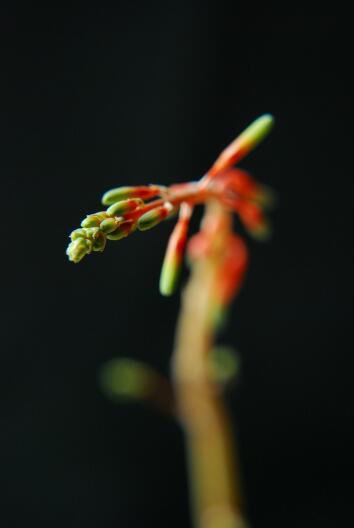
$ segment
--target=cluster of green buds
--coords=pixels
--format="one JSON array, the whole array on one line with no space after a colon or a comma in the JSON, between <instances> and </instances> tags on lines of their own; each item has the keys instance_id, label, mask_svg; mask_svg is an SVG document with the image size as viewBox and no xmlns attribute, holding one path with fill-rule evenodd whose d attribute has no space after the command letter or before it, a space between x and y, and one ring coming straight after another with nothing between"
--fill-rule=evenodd
<instances>
[{"instance_id":1,"label":"cluster of green buds","mask_svg":"<svg viewBox=\"0 0 354 528\"><path fill-rule=\"evenodd\" d=\"M152 198L165 191L162 186L151 185L138 187L122 187L108 191L102 198L103 205L109 205L106 211L101 211L88 215L81 223L81 228L75 230L70 234L71 242L68 247L67 252L69 259L75 263L80 262L84 256L94 251L103 252L107 240L119 240L126 237L137 229L143 231L152 227L175 212L174 207L168 202L161 203L157 208L155 203L153 209L145 203L143 199Z\"/></svg>"},{"instance_id":2,"label":"cluster of green buds","mask_svg":"<svg viewBox=\"0 0 354 528\"><path fill-rule=\"evenodd\" d=\"M164 220L178 214L179 218L169 241L161 273L160 290L163 295L170 295L175 289L180 271L187 239L189 222L195 206L215 199L227 209L237 213L247 230L258 238L264 238L269 230L262 211L270 203L270 195L264 186L259 185L248 173L234 166L258 144L268 133L272 127L273 117L267 113L256 120L222 152L208 172L198 181L172 185L168 187L156 185L120 187L110 190L103 195L102 202L108 209L88 215L81 223L81 227L70 234L71 241L67 249L67 255L72 262L77 263L90 253L103 251L108 240L120 240L137 230L144 231L155 226Z\"/></svg>"}]
</instances>

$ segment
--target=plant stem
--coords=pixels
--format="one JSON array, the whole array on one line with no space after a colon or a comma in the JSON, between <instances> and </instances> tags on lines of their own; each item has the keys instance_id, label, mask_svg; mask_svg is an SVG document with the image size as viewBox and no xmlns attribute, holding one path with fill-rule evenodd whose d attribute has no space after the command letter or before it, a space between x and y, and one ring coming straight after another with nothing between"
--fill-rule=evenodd
<instances>
[{"instance_id":1,"label":"plant stem","mask_svg":"<svg viewBox=\"0 0 354 528\"><path fill-rule=\"evenodd\" d=\"M179 418L184 429L189 470L191 504L195 527L200 528L245 528L246 524L241 512L241 495L235 453L235 441L232 437L230 421L218 386L210 377L208 363L208 355L214 340L214 326L212 322L212 306L217 272L220 264L231 224L230 214L214 202L207 204L206 215L220 220L220 228L214 238L211 249L205 257L199 259L193 263L189 281L183 293L181 312L178 320L174 353L172 359L172 371Z\"/></svg>"}]
</instances>

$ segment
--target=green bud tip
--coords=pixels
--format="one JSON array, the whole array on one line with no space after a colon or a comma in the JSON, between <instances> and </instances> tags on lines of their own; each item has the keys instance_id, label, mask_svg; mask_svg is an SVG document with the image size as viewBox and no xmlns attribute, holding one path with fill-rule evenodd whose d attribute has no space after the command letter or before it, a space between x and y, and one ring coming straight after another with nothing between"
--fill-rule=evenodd
<instances>
[{"instance_id":1,"label":"green bud tip","mask_svg":"<svg viewBox=\"0 0 354 528\"><path fill-rule=\"evenodd\" d=\"M259 142L262 141L272 128L275 120L271 114L264 114L257 119L242 132L219 156L209 171L209 176L213 177L220 172L236 164L258 145Z\"/></svg>"},{"instance_id":2,"label":"green bud tip","mask_svg":"<svg viewBox=\"0 0 354 528\"><path fill-rule=\"evenodd\" d=\"M101 201L103 205L110 205L121 200L128 198L134 193L134 187L130 186L122 186L124 187L115 188L110 190L105 193L104 194Z\"/></svg>"},{"instance_id":3,"label":"green bud tip","mask_svg":"<svg viewBox=\"0 0 354 528\"><path fill-rule=\"evenodd\" d=\"M171 296L176 290L181 272L182 264L181 260L176 258L165 258L162 267L160 277L159 287L161 295L166 296Z\"/></svg>"},{"instance_id":4,"label":"green bud tip","mask_svg":"<svg viewBox=\"0 0 354 528\"><path fill-rule=\"evenodd\" d=\"M264 114L251 123L238 137L235 142L237 142L238 148L241 152L243 149L246 153L251 150L267 136L273 127L274 123L274 117L270 114Z\"/></svg>"}]
</instances>

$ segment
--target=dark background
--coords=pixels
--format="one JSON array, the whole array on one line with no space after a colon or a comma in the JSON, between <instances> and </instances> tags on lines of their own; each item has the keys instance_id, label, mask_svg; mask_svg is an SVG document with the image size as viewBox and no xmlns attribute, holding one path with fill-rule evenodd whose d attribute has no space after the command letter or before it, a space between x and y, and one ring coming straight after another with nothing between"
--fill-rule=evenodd
<instances>
[{"instance_id":1,"label":"dark background","mask_svg":"<svg viewBox=\"0 0 354 528\"><path fill-rule=\"evenodd\" d=\"M111 186L156 182L167 184L200 178L224 146L253 119L265 111L275 114L276 126L269 139L241 164L279 193L279 206L273 214L274 236L269 245L249 241L251 263L245 287L231 311L229 324L219 342L236 346L242 358L242 372L238 387L227 395L238 432L248 514L253 527L343 527L352 526L353 476L352 348L349 343L352 258L351 156L353 147L352 19L329 16L239 16L218 2L191 1L184 3L123 3L115 9L35 9L2 11L2 138L1 172L3 193L1 397L0 478L2 482L0 520L3 527L189 527L188 502L182 433L173 421L137 404L113 404L102 395L96 379L100 366L111 357L126 356L141 359L167 373L179 303L178 295L167 300L158 295L158 275L170 224L107 246L104 254L91 256L75 267L64 256L69 234L86 214L100 209L99 196Z\"/></svg>"}]
</instances>

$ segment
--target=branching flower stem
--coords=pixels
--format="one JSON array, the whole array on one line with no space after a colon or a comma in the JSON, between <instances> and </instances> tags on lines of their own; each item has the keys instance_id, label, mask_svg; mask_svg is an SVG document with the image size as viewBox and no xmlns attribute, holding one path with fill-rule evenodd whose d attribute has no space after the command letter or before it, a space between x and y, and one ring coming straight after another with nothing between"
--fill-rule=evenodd
<instances>
[{"instance_id":1,"label":"branching flower stem","mask_svg":"<svg viewBox=\"0 0 354 528\"><path fill-rule=\"evenodd\" d=\"M122 239L138 230L145 231L178 213L178 219L168 243L160 278L160 292L165 296L171 295L176 291L186 249L192 272L183 294L181 310L176 331L175 347L171 363L171 372L174 391L170 390L168 382L136 362L123 361L104 372L104 386L110 387L109 392L143 399L177 415L185 433L189 468L191 505L196 528L245 528L247 524L243 516L237 457L228 414L223 402L220 379L211 372L210 363L216 332L224 313L242 285L248 261L248 253L245 243L232 229L232 215L236 212L244 227L255 238L264 240L271 231L264 213L273 201L271 192L252 178L250 174L233 166L251 152L273 127L273 116L265 114L254 121L221 153L207 173L200 180L168 186L152 185L114 188L103 194L102 203L108 209L88 215L70 235L71 241L67 249L67 255L72 262L79 263L86 255L104 250L107 240L114 241ZM188 228L194 208L200 204L206 205L200 231L188 240ZM163 405L159 405L159 394L162 398Z\"/></svg>"}]
</instances>

